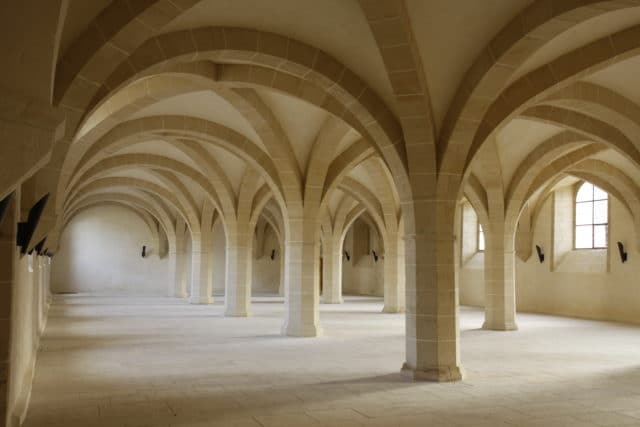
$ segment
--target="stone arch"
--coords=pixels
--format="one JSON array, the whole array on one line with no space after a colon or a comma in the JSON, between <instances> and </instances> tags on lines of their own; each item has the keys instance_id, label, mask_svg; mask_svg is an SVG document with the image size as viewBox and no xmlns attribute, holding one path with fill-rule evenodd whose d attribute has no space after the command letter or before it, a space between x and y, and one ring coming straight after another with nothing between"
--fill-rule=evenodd
<instances>
[{"instance_id":1,"label":"stone arch","mask_svg":"<svg viewBox=\"0 0 640 427\"><path fill-rule=\"evenodd\" d=\"M235 201L234 192L227 176L217 161L197 142L191 140L180 138L168 138L167 141L173 146L185 154L196 164L209 180L212 186L216 191L219 201L219 208L223 215L231 220L236 215L234 201Z\"/></svg>"},{"instance_id":2,"label":"stone arch","mask_svg":"<svg viewBox=\"0 0 640 427\"><path fill-rule=\"evenodd\" d=\"M141 191L135 194L116 192L102 192L95 194L85 194L68 207L68 211L72 211L78 207L87 203L91 203L105 201L129 203L143 209L155 218L161 227L170 245L172 245L176 238L172 215L167 212L168 211L149 195Z\"/></svg>"},{"instance_id":3,"label":"stone arch","mask_svg":"<svg viewBox=\"0 0 640 427\"><path fill-rule=\"evenodd\" d=\"M351 170L369 158L374 155L374 150L366 141L361 139L353 144L331 162L327 171L322 193L322 200L321 204L326 202L333 189L335 189Z\"/></svg>"},{"instance_id":4,"label":"stone arch","mask_svg":"<svg viewBox=\"0 0 640 427\"><path fill-rule=\"evenodd\" d=\"M630 177L618 168L606 162L592 159L588 159L579 163L566 172L570 174L589 181L602 188L611 194L623 204L629 212L633 218L636 232L636 247L640 249L640 189Z\"/></svg>"},{"instance_id":5,"label":"stone arch","mask_svg":"<svg viewBox=\"0 0 640 427\"><path fill-rule=\"evenodd\" d=\"M537 188L560 171L606 149L602 144L591 143L570 151L562 156L551 162L538 162L536 167L532 166L522 178L516 182L510 187L509 198L507 199L505 219L509 229L514 229L523 206Z\"/></svg>"},{"instance_id":6,"label":"stone arch","mask_svg":"<svg viewBox=\"0 0 640 427\"><path fill-rule=\"evenodd\" d=\"M358 215L366 209L362 205L349 196L343 195L338 203L333 222L328 207L324 207L320 237L322 248L322 256L323 260L322 267L322 302L330 304L343 303L342 290L342 264L343 244L346 233L351 222L355 221L354 210ZM348 215L352 215L351 219Z\"/></svg>"},{"instance_id":7,"label":"stone arch","mask_svg":"<svg viewBox=\"0 0 640 427\"><path fill-rule=\"evenodd\" d=\"M346 109L363 123L368 132L381 148L394 145L397 157L404 158L399 131L393 115L373 91L367 87L356 75L330 56L322 51L293 39L274 34L249 29L216 27L206 27L165 34L148 40L128 57L128 61L113 72L103 83L86 110L93 109L107 94L131 81L140 73L159 66L164 67L195 58L232 61L237 62L250 62L252 65L276 69L307 81L308 85L300 87L301 91L317 84L326 95L331 94L331 98L325 99L348 106Z\"/></svg>"},{"instance_id":8,"label":"stone arch","mask_svg":"<svg viewBox=\"0 0 640 427\"><path fill-rule=\"evenodd\" d=\"M489 230L489 216L487 204L487 196L484 188L476 176L472 172L466 180L466 187L464 193L465 196L476 213L478 218L478 220L485 230Z\"/></svg>"},{"instance_id":9,"label":"stone arch","mask_svg":"<svg viewBox=\"0 0 640 427\"><path fill-rule=\"evenodd\" d=\"M355 205L349 210L339 211L340 216L336 215L340 222L335 225L340 227L336 229L340 230L339 232L339 244L341 248L345 241L346 235L350 228L357 219L366 212L366 207L360 203L356 201Z\"/></svg>"},{"instance_id":10,"label":"stone arch","mask_svg":"<svg viewBox=\"0 0 640 427\"><path fill-rule=\"evenodd\" d=\"M101 201L88 201L77 206L68 213L63 220L61 234L76 216L85 211L92 208L102 206L107 206L111 205L125 208L134 214L144 222L156 248L159 248L161 240L158 228L156 227L151 215L144 209L129 204L123 201L111 200L103 200Z\"/></svg>"},{"instance_id":11,"label":"stone arch","mask_svg":"<svg viewBox=\"0 0 640 427\"><path fill-rule=\"evenodd\" d=\"M546 165L561 156L572 150L589 143L588 139L577 133L570 131L564 131L551 137L544 141L529 153L525 159L519 164L508 185L505 194L505 198L508 204L514 199L516 190L524 180L538 172Z\"/></svg>"},{"instance_id":12,"label":"stone arch","mask_svg":"<svg viewBox=\"0 0 640 427\"><path fill-rule=\"evenodd\" d=\"M522 112L521 116L528 119L556 125L580 134L584 135L595 142L599 142L607 144L636 164L640 166L640 151L633 141L620 130L616 127L603 121L579 112L559 107L554 107L543 105L537 105Z\"/></svg>"},{"instance_id":13,"label":"stone arch","mask_svg":"<svg viewBox=\"0 0 640 427\"><path fill-rule=\"evenodd\" d=\"M384 216L381 204L375 195L363 185L351 178L348 177L343 179L339 187L344 192L365 206L371 215L380 235L383 236L385 228Z\"/></svg>"},{"instance_id":14,"label":"stone arch","mask_svg":"<svg viewBox=\"0 0 640 427\"><path fill-rule=\"evenodd\" d=\"M189 179L196 183L205 193L217 209L220 210L220 202L216 190L205 176L188 165L179 161L164 156L149 154L125 154L112 156L103 159L87 170L78 178L77 182L73 187L69 189L69 194L73 194L77 190L79 183L87 182L100 176L107 173L135 167L151 168L176 173ZM185 194L190 194L187 190Z\"/></svg>"},{"instance_id":15,"label":"stone arch","mask_svg":"<svg viewBox=\"0 0 640 427\"><path fill-rule=\"evenodd\" d=\"M326 183L329 179L330 171L333 166L333 162L338 161L335 157L336 146L335 141L340 141L349 130L343 123L331 116L325 120L325 122L316 136L311 152L305 176L307 177L304 190L304 203L315 203L319 200L323 201L327 194L324 190ZM347 161L342 169L347 171L351 162ZM338 157L345 158L344 153Z\"/></svg>"},{"instance_id":16,"label":"stone arch","mask_svg":"<svg viewBox=\"0 0 640 427\"><path fill-rule=\"evenodd\" d=\"M197 214L177 198L176 195L163 186L149 181L136 178L122 177L110 177L97 179L85 184L78 188L77 192L69 198L68 203L69 206L73 205L75 201L81 199L84 195L103 190L110 190L119 187L139 189L150 194L153 194L173 206L189 227L194 226L199 232L199 219Z\"/></svg>"},{"instance_id":17,"label":"stone arch","mask_svg":"<svg viewBox=\"0 0 640 427\"><path fill-rule=\"evenodd\" d=\"M502 85L504 76L492 82L488 78L487 82L493 85L491 96L481 102L479 110L474 103L473 108L477 112L472 115L474 123L465 123L471 125L470 133L466 128L456 139L456 134L452 131L451 136L443 140L447 146L443 148L443 162L440 170L449 172L462 171L468 166L479 148L499 126L539 100L544 99L550 92L569 85L585 75L634 55L639 43L640 26L635 26L597 40L563 55L520 78L503 90ZM512 35L532 30L522 27L518 30L518 19L524 19L520 16L503 30L501 44L504 49L511 44L508 40ZM448 150L454 140L463 145L463 155L457 150ZM574 4L567 4L564 11L585 6ZM539 1L531 5L543 9L543 2ZM464 108L465 102L456 108ZM493 63L489 56L484 59ZM545 21L552 17L546 14ZM598 13L607 13L603 9ZM487 50L483 55L491 54ZM469 96L460 95L463 99ZM478 78L470 76L474 81ZM468 104L470 110L472 105Z\"/></svg>"},{"instance_id":18,"label":"stone arch","mask_svg":"<svg viewBox=\"0 0 640 427\"><path fill-rule=\"evenodd\" d=\"M476 131L492 103L498 98L503 88L503 82L507 81L530 56L542 46L569 29L587 20L614 10L634 7L638 4L624 4L614 1L591 0L583 2L560 2L551 6L546 0L537 0L521 11L506 25L478 55L474 62L467 71L455 94L444 121L439 141L439 150L441 162L440 170L451 170L454 162L466 159L455 159L458 150L451 150L448 155L449 147L458 144L465 144ZM456 169L463 169L459 163Z\"/></svg>"},{"instance_id":19,"label":"stone arch","mask_svg":"<svg viewBox=\"0 0 640 427\"><path fill-rule=\"evenodd\" d=\"M152 138L157 134L160 139L165 138L169 135L175 134L183 140L187 137L196 139L202 143L216 145L239 157L253 167L260 171L263 177L273 190L275 198L283 203L282 196L282 185L275 166L267 154L252 141L240 134L224 126L215 123L200 119L183 116L156 116L131 120L120 124L112 129L86 151L75 167L73 175L68 184L72 186L87 169L107 155L125 147L135 141Z\"/></svg>"},{"instance_id":20,"label":"stone arch","mask_svg":"<svg viewBox=\"0 0 640 427\"><path fill-rule=\"evenodd\" d=\"M179 2L173 2L169 0L155 0L150 2L137 2L130 4L121 1L113 2L103 10L74 42L58 63L55 80L54 95L54 103L61 103L67 106L82 109L89 93L97 91L99 82L115 69L118 63L126 58L127 54L142 44L144 40L160 31L162 27L200 0L183 0Z\"/></svg>"},{"instance_id":21,"label":"stone arch","mask_svg":"<svg viewBox=\"0 0 640 427\"><path fill-rule=\"evenodd\" d=\"M253 200L251 216L249 222L250 227L255 227L267 203L272 200L273 196L270 190L267 185L262 185L256 192ZM278 234L284 231L274 227Z\"/></svg>"},{"instance_id":22,"label":"stone arch","mask_svg":"<svg viewBox=\"0 0 640 427\"><path fill-rule=\"evenodd\" d=\"M609 111L614 114L609 114L606 121L613 124L620 129L623 130L623 125L618 118L623 118L631 122L640 127L640 106L635 103L628 98L606 87L596 84L584 81L578 81L551 94L540 103L540 105L548 105L561 107L567 109L571 109L588 113L591 107L600 107ZM624 133L629 135L629 131Z\"/></svg>"},{"instance_id":23,"label":"stone arch","mask_svg":"<svg viewBox=\"0 0 640 427\"><path fill-rule=\"evenodd\" d=\"M275 115L254 89L242 89L220 90L216 91L244 116L261 139L274 163L283 184L282 190L287 209L291 209L301 201L303 196L303 176L293 151L291 142Z\"/></svg>"}]
</instances>

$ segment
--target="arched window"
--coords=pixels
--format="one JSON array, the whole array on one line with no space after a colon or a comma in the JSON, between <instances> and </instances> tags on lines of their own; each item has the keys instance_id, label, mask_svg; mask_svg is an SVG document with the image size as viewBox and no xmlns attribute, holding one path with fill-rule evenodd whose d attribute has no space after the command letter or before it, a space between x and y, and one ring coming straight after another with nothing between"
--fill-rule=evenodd
<instances>
[{"instance_id":1,"label":"arched window","mask_svg":"<svg viewBox=\"0 0 640 427\"><path fill-rule=\"evenodd\" d=\"M582 249L607 248L608 222L608 193L588 182L584 182L579 188L576 194L575 215L575 249Z\"/></svg>"},{"instance_id":2,"label":"arched window","mask_svg":"<svg viewBox=\"0 0 640 427\"><path fill-rule=\"evenodd\" d=\"M485 238L483 229L481 224L479 222L478 225L478 241L477 248L478 246L478 251L484 251L485 249Z\"/></svg>"}]
</instances>

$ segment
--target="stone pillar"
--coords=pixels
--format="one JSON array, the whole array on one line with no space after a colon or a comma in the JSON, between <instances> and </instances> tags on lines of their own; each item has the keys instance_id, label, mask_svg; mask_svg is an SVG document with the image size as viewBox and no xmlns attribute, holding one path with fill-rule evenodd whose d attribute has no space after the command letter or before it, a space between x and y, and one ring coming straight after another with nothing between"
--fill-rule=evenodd
<instances>
[{"instance_id":1,"label":"stone pillar","mask_svg":"<svg viewBox=\"0 0 640 427\"><path fill-rule=\"evenodd\" d=\"M46 266L47 270L46 279L46 294L47 308L48 308L53 298L51 290L51 267L52 259L48 257Z\"/></svg>"},{"instance_id":2,"label":"stone pillar","mask_svg":"<svg viewBox=\"0 0 640 427\"><path fill-rule=\"evenodd\" d=\"M10 359L12 320L13 282L16 278L16 263L17 257L16 236L18 216L19 196L19 191L17 191L2 202L6 203L4 213L0 218L0 337L0 425L4 425L8 415L9 383L11 365Z\"/></svg>"},{"instance_id":3,"label":"stone pillar","mask_svg":"<svg viewBox=\"0 0 640 427\"><path fill-rule=\"evenodd\" d=\"M173 297L184 298L188 296L187 292L186 267L187 258L186 249L186 224L179 215L176 222L176 240L174 246L169 248L168 260L169 264L169 274L170 282L168 286L168 295Z\"/></svg>"},{"instance_id":4,"label":"stone pillar","mask_svg":"<svg viewBox=\"0 0 640 427\"><path fill-rule=\"evenodd\" d=\"M342 290L342 278L341 247L339 238L337 239L332 236L326 236L323 240L323 274L322 278L323 282L323 288L322 302L329 304L339 304L343 303Z\"/></svg>"},{"instance_id":5,"label":"stone pillar","mask_svg":"<svg viewBox=\"0 0 640 427\"><path fill-rule=\"evenodd\" d=\"M210 255L212 248L212 234L211 230L203 231L200 235L192 234L192 258L191 291L189 301L192 304L209 304L213 303L212 290L213 292L212 259Z\"/></svg>"},{"instance_id":6,"label":"stone pillar","mask_svg":"<svg viewBox=\"0 0 640 427\"><path fill-rule=\"evenodd\" d=\"M494 221L490 219L490 230L485 230L484 276L485 288L485 321L482 329L497 330L517 330L515 318L516 313L515 300L515 250L513 236L505 236L504 221Z\"/></svg>"},{"instance_id":7,"label":"stone pillar","mask_svg":"<svg viewBox=\"0 0 640 427\"><path fill-rule=\"evenodd\" d=\"M456 287L454 257L453 213L446 217L442 212L454 213L455 209L455 200L435 201L414 193L415 201L411 203L403 203L403 212L412 217L415 222L415 228L406 226L405 244L407 309L406 314L406 360L402 369L402 373L414 379L436 381L457 381L462 379L464 372L460 362L459 352L458 307L458 291Z\"/></svg>"},{"instance_id":8,"label":"stone pillar","mask_svg":"<svg viewBox=\"0 0 640 427\"><path fill-rule=\"evenodd\" d=\"M384 302L383 313L400 313L405 311L405 299L403 282L401 276L401 272L404 268L404 259L401 255L399 248L400 243L397 234L389 233L384 242L385 246L384 267Z\"/></svg>"},{"instance_id":9,"label":"stone pillar","mask_svg":"<svg viewBox=\"0 0 640 427\"><path fill-rule=\"evenodd\" d=\"M278 289L279 296L285 296L285 249L283 244L281 242L280 251L278 255L280 259L280 278L279 291Z\"/></svg>"},{"instance_id":10,"label":"stone pillar","mask_svg":"<svg viewBox=\"0 0 640 427\"><path fill-rule=\"evenodd\" d=\"M226 262L225 293L225 316L244 317L250 316L251 296L252 258L252 250L253 236L248 233L248 227L237 227L239 229L229 233L227 239Z\"/></svg>"},{"instance_id":11,"label":"stone pillar","mask_svg":"<svg viewBox=\"0 0 640 427\"><path fill-rule=\"evenodd\" d=\"M44 332L46 325L47 318L49 305L49 294L50 272L50 265L51 259L47 256L43 257L44 280L42 286L42 292L43 322L41 328L41 333Z\"/></svg>"},{"instance_id":12,"label":"stone pillar","mask_svg":"<svg viewBox=\"0 0 640 427\"><path fill-rule=\"evenodd\" d=\"M36 290L37 322L37 326L36 331L39 336L43 331L44 327L45 305L44 300L45 289L44 291L46 269L45 271L45 257L41 256L37 256L38 276L37 286Z\"/></svg>"},{"instance_id":13,"label":"stone pillar","mask_svg":"<svg viewBox=\"0 0 640 427\"><path fill-rule=\"evenodd\" d=\"M168 279L167 292L167 296L172 297L176 296L177 266L177 260L176 245L170 247L167 256L168 268L167 275Z\"/></svg>"},{"instance_id":14,"label":"stone pillar","mask_svg":"<svg viewBox=\"0 0 640 427\"><path fill-rule=\"evenodd\" d=\"M307 219L289 218L289 233L286 244L285 253L285 322L283 328L283 334L291 336L310 337L323 335L319 322L319 245L316 232L318 228L315 219Z\"/></svg>"},{"instance_id":15,"label":"stone pillar","mask_svg":"<svg viewBox=\"0 0 640 427\"><path fill-rule=\"evenodd\" d=\"M485 236L485 262L484 266L485 286L485 321L482 328L493 330L516 330L515 313L515 225L507 225L505 216L504 195L501 178L491 175L486 189L488 208L488 230L484 230Z\"/></svg>"}]
</instances>

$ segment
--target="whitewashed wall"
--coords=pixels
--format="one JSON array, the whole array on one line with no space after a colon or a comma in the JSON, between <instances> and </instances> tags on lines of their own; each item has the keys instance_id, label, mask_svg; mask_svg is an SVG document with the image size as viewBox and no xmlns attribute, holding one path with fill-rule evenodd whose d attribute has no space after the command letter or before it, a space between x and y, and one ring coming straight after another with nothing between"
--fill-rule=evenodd
<instances>
[{"instance_id":1,"label":"whitewashed wall","mask_svg":"<svg viewBox=\"0 0 640 427\"><path fill-rule=\"evenodd\" d=\"M69 224L62 234L59 251L53 259L52 274L52 293L72 292L106 294L152 295L166 296L169 281L174 279L168 276L168 258L160 259L158 255L158 248L152 247L152 238L144 221L134 213L123 207L106 205L93 207L79 213ZM152 253L143 259L141 255L142 245L146 246Z\"/></svg>"},{"instance_id":2,"label":"whitewashed wall","mask_svg":"<svg viewBox=\"0 0 640 427\"><path fill-rule=\"evenodd\" d=\"M572 243L573 203L566 203L568 197L572 202L572 195L565 194L565 188L545 202L534 225L532 246L539 244L546 254L545 261L540 264L534 249L530 258L525 262L516 257L516 288L517 310L521 312L535 312L593 319L640 323L640 288L638 280L640 276L640 255L636 242L636 234L630 214L618 200L610 196L609 218L609 249L585 250L572 250ZM484 302L483 264L477 262L477 258L472 257L460 268L460 304L482 306ZM616 244L617 240L623 242L628 252L629 260L625 263L621 263Z\"/></svg>"}]
</instances>

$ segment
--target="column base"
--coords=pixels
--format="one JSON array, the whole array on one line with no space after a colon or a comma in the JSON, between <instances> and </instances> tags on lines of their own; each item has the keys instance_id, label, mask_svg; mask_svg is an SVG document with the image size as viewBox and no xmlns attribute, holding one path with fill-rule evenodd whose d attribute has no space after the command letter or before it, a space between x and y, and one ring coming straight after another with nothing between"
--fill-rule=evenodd
<instances>
[{"instance_id":1,"label":"column base","mask_svg":"<svg viewBox=\"0 0 640 427\"><path fill-rule=\"evenodd\" d=\"M336 298L325 299L323 296L321 303L326 304L342 304L344 303L344 299L342 297Z\"/></svg>"},{"instance_id":2,"label":"column base","mask_svg":"<svg viewBox=\"0 0 640 427\"><path fill-rule=\"evenodd\" d=\"M176 291L169 293L169 297L178 298L188 298L189 296L190 295L186 292L174 292Z\"/></svg>"},{"instance_id":3,"label":"column base","mask_svg":"<svg viewBox=\"0 0 640 427\"><path fill-rule=\"evenodd\" d=\"M405 309L404 308L389 306L385 305L383 308L382 313L404 313L405 311Z\"/></svg>"},{"instance_id":4,"label":"column base","mask_svg":"<svg viewBox=\"0 0 640 427\"><path fill-rule=\"evenodd\" d=\"M189 303L192 304L212 304L214 301L213 297L210 296L208 297L191 296L189 299Z\"/></svg>"},{"instance_id":5,"label":"column base","mask_svg":"<svg viewBox=\"0 0 640 427\"><path fill-rule=\"evenodd\" d=\"M405 362L402 367L401 374L415 381L449 382L461 381L465 375L464 369L460 366L444 366L426 370L417 370L411 367Z\"/></svg>"},{"instance_id":6,"label":"column base","mask_svg":"<svg viewBox=\"0 0 640 427\"><path fill-rule=\"evenodd\" d=\"M295 325L285 322L282 328L282 335L290 336L295 337L318 337L323 335L322 329L320 325L309 324L301 325L302 326Z\"/></svg>"},{"instance_id":7,"label":"column base","mask_svg":"<svg viewBox=\"0 0 640 427\"><path fill-rule=\"evenodd\" d=\"M224 316L227 317L251 317L251 313L247 311L248 312L246 312L226 311L225 312Z\"/></svg>"},{"instance_id":8,"label":"column base","mask_svg":"<svg viewBox=\"0 0 640 427\"><path fill-rule=\"evenodd\" d=\"M500 323L491 324L487 322L484 322L482 329L488 330L501 331L517 331L518 329L517 324L514 322Z\"/></svg>"}]
</instances>

